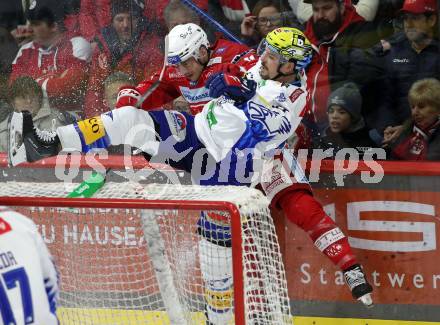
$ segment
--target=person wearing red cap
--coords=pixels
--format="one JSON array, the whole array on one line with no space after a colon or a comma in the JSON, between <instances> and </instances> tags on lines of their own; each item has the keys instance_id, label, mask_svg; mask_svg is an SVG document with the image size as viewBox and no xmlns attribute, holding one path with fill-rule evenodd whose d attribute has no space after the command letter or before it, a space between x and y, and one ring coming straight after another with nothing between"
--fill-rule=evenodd
<instances>
[{"instance_id":1,"label":"person wearing red cap","mask_svg":"<svg viewBox=\"0 0 440 325\"><path fill-rule=\"evenodd\" d=\"M405 0L401 12L405 13L419 14L432 13L436 13L437 11L437 0Z\"/></svg>"},{"instance_id":2,"label":"person wearing red cap","mask_svg":"<svg viewBox=\"0 0 440 325\"><path fill-rule=\"evenodd\" d=\"M385 57L384 70L384 84L381 88L381 92L378 97L381 101L378 106L379 118L376 125L377 129L382 130L386 127L393 127L401 124L410 117L411 112L407 98L409 90L412 84L418 80L425 78L435 78L440 79L440 59L439 52L440 50L438 41L435 37L435 30L437 25L438 17L436 0L405 0L402 8L400 12L403 19L404 38L398 42L394 43L389 52ZM391 129L387 128L385 132L389 133Z\"/></svg>"}]
</instances>

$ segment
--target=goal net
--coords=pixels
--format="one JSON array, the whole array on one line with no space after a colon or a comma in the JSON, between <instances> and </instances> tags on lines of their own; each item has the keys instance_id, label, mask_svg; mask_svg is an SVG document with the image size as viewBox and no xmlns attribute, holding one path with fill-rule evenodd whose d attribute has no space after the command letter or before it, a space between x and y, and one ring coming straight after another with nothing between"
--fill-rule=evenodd
<instances>
[{"instance_id":1,"label":"goal net","mask_svg":"<svg viewBox=\"0 0 440 325\"><path fill-rule=\"evenodd\" d=\"M7 205L33 219L53 255L60 273L61 296L58 311L61 324L179 324L206 324L206 302L220 310L234 310L227 324L292 324L285 273L273 222L268 209L268 201L259 191L243 187L222 186L212 187L173 185L142 185L134 182L116 183L108 182L92 199L68 199L64 197L79 184L16 182L1 182L0 189L0 205ZM215 273L224 251L207 246L211 251L206 252L202 261L200 254L202 237L198 225L201 214L231 228L233 289L222 292L216 292L206 286L202 273ZM202 267L213 269L205 272Z\"/></svg>"}]
</instances>

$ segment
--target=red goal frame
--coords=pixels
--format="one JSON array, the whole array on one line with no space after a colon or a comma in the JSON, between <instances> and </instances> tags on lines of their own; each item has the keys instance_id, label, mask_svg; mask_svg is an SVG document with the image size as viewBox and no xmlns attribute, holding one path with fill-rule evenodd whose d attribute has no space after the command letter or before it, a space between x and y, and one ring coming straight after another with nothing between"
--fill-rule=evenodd
<instances>
[{"instance_id":1,"label":"red goal frame","mask_svg":"<svg viewBox=\"0 0 440 325\"><path fill-rule=\"evenodd\" d=\"M161 200L120 199L90 198L70 198L34 197L9 197L5 196L0 198L0 205L11 206L18 206L65 207L96 208L120 208L125 209L129 208L136 209L161 209L168 210L172 209L185 210L215 210L229 213L231 226L233 270L234 292L234 312L235 324L240 325L245 325L244 283L243 272L241 221L240 213L236 205L230 202L224 201L211 201Z\"/></svg>"}]
</instances>

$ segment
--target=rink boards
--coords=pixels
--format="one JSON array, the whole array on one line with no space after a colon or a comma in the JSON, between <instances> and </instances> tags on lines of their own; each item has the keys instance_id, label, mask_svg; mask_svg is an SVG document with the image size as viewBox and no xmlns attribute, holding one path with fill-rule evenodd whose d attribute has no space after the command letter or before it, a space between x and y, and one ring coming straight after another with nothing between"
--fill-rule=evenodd
<instances>
[{"instance_id":1,"label":"rink boards","mask_svg":"<svg viewBox=\"0 0 440 325\"><path fill-rule=\"evenodd\" d=\"M163 312L156 312L116 310L83 309L79 310L64 308L60 308L61 315L63 311L73 314L76 312L81 315L90 315L89 321L93 321L93 325L109 325L130 323L134 321L141 322L138 324L164 325L162 320L164 317ZM439 324L436 322L426 322L413 321L391 320L366 319L344 318L307 317L293 317L292 324L297 325L430 325ZM192 318L195 324L205 325L203 313L193 313ZM61 325L77 325L73 322L66 322L60 317Z\"/></svg>"}]
</instances>

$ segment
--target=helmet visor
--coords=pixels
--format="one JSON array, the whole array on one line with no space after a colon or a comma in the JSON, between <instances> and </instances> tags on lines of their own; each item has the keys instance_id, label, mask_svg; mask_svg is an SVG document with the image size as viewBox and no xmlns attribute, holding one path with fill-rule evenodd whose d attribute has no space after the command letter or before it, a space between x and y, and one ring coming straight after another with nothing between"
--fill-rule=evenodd
<instances>
[{"instance_id":1,"label":"helmet visor","mask_svg":"<svg viewBox=\"0 0 440 325\"><path fill-rule=\"evenodd\" d=\"M288 62L288 60L281 54L280 54L279 50L270 44L268 42L266 39L263 39L260 43L257 50L257 54L261 57L262 55L266 53L274 55L278 57L281 64L284 63Z\"/></svg>"}]
</instances>

